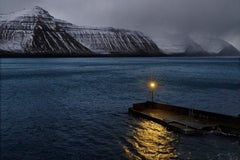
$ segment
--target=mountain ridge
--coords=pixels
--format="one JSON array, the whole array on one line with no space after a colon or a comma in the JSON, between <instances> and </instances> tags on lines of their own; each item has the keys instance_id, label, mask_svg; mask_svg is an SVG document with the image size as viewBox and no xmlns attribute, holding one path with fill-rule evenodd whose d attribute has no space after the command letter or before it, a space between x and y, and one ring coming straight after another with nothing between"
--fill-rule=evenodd
<instances>
[{"instance_id":1,"label":"mountain ridge","mask_svg":"<svg viewBox=\"0 0 240 160\"><path fill-rule=\"evenodd\" d=\"M3 14L0 18L0 52L5 53L14 55L19 54L32 56L42 54L42 55L65 56L69 55L70 56L74 55L79 56L91 56L101 54L110 54L132 56L149 55L163 55L162 53L155 43L149 38L139 32L122 29L108 28L84 28L70 23L63 20L56 19L45 10L40 7L34 7L33 9L29 9L3 16Z\"/></svg>"},{"instance_id":2,"label":"mountain ridge","mask_svg":"<svg viewBox=\"0 0 240 160\"><path fill-rule=\"evenodd\" d=\"M11 13L7 15L0 15L0 56L81 56L174 56L172 55L181 56L224 56L228 55L228 52L233 52L229 55L240 55L240 52L233 46L223 40L217 39L209 42L219 45L219 51L213 54L208 47L203 43L201 38L194 38L186 36L175 37L171 40L164 42L168 37L159 42L155 41L144 34L142 32L125 29L121 29L110 27L88 27L78 26L63 20L55 18L47 11L40 7L36 6L33 8ZM171 47L174 52L163 51L164 45Z\"/></svg>"}]
</instances>

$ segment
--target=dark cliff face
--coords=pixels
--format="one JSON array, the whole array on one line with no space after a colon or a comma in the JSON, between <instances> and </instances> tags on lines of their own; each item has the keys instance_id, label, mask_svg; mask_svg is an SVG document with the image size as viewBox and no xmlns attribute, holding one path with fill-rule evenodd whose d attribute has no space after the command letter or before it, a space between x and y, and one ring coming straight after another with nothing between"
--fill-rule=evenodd
<instances>
[{"instance_id":1,"label":"dark cliff face","mask_svg":"<svg viewBox=\"0 0 240 160\"><path fill-rule=\"evenodd\" d=\"M1 21L0 32L1 50L10 52L14 52L22 54L28 54L32 55L37 54L43 54L48 55L46 54L56 55L61 54L59 55L66 54L91 54L91 51L81 44L75 40L72 36L68 34L63 30L62 30L57 26L53 17L46 11L39 7L36 7L30 10L26 10L10 15Z\"/></svg>"},{"instance_id":2,"label":"dark cliff face","mask_svg":"<svg viewBox=\"0 0 240 160\"><path fill-rule=\"evenodd\" d=\"M44 53L65 54L69 54L73 55L74 54L78 55L78 54L82 55L89 54L92 52L84 46L78 42L71 36L63 30L62 30L57 26L53 29L49 28L48 26L41 22L38 22L34 30L33 34L33 38L31 46L26 49L26 52L32 53L30 52Z\"/></svg>"},{"instance_id":3,"label":"dark cliff face","mask_svg":"<svg viewBox=\"0 0 240 160\"><path fill-rule=\"evenodd\" d=\"M68 25L64 24L60 22L59 24L65 29L67 33L68 33L81 43L88 47L90 49L94 52L101 54L108 54L106 53L117 54L119 53L124 54L135 55L141 53L141 54L150 55L162 55L161 51L155 43L149 38L142 33L140 32L127 30L123 29L105 28L90 28L80 27L68 24Z\"/></svg>"},{"instance_id":4,"label":"dark cliff face","mask_svg":"<svg viewBox=\"0 0 240 160\"><path fill-rule=\"evenodd\" d=\"M39 7L35 7L32 9L25 10L7 15L0 15L0 56L4 55L25 56L75 56L154 56L164 56L163 51L170 56L205 56L240 55L240 52L229 43L217 37L212 37L201 35L189 36L180 34L175 36L174 35L162 36L159 40L155 40L157 44L151 39L140 32L123 29L107 28L80 27L62 20L56 19L45 10Z\"/></svg>"},{"instance_id":5,"label":"dark cliff face","mask_svg":"<svg viewBox=\"0 0 240 160\"><path fill-rule=\"evenodd\" d=\"M125 30L110 28L88 28L80 27L64 21L56 19L46 11L39 7L34 7L33 9L25 10L0 17L0 51L6 53L17 53L21 55L53 55L57 56L66 55L80 55L114 54L129 55L162 55L162 54L158 47L152 40L141 33L140 32Z\"/></svg>"}]
</instances>

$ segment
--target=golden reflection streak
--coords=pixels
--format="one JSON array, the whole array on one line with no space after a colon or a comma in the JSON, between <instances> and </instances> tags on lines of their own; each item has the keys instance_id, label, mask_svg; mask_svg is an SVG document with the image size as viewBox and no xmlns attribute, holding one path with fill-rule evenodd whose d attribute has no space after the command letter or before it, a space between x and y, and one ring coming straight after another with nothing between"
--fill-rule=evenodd
<instances>
[{"instance_id":1,"label":"golden reflection streak","mask_svg":"<svg viewBox=\"0 0 240 160\"><path fill-rule=\"evenodd\" d=\"M138 126L139 124L139 127L133 130L130 136L127 140L131 147L123 146L123 148L125 152L129 159L150 159L148 160L155 159L153 160L160 159L169 160L177 157L177 154L174 148L174 144L176 143L176 140L172 132L167 131L164 127L158 124L151 121L139 121Z\"/></svg>"}]
</instances>

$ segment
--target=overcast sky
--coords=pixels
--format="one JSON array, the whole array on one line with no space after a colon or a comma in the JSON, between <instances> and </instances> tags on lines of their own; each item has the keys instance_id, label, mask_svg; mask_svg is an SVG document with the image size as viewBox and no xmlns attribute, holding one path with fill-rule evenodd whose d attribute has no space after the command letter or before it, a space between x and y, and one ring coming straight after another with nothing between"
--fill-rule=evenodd
<instances>
[{"instance_id":1,"label":"overcast sky","mask_svg":"<svg viewBox=\"0 0 240 160\"><path fill-rule=\"evenodd\" d=\"M164 29L173 30L184 32L205 32L225 37L231 42L231 39L240 40L240 0L0 0L0 13L7 13L20 10L26 8L30 8L37 5L47 10L52 15L57 18L63 19L75 24L86 26L108 26L138 30L143 32L150 36L155 37L159 36Z\"/></svg>"}]
</instances>

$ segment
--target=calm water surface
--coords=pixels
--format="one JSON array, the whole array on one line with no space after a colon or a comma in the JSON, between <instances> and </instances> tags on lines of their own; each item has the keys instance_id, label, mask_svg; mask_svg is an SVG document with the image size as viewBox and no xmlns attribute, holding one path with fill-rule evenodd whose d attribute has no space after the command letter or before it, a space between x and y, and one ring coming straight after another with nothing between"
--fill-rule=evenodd
<instances>
[{"instance_id":1,"label":"calm water surface","mask_svg":"<svg viewBox=\"0 0 240 160\"><path fill-rule=\"evenodd\" d=\"M155 100L167 103L232 115L240 115L240 60L236 58L116 58L55 58L13 59L1 59L1 160L58 160L67 159L72 160L91 159L200 159L223 160L227 159L236 160L240 159L240 137L221 136L217 135L189 136L174 133L155 123L127 115L127 110L133 103L145 101L151 97L146 85L151 78L159 81L159 87L155 95Z\"/></svg>"}]
</instances>

